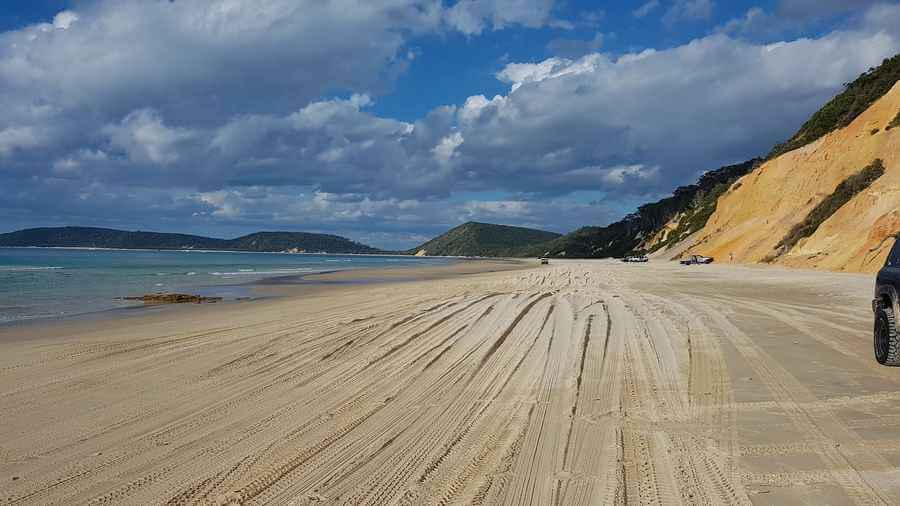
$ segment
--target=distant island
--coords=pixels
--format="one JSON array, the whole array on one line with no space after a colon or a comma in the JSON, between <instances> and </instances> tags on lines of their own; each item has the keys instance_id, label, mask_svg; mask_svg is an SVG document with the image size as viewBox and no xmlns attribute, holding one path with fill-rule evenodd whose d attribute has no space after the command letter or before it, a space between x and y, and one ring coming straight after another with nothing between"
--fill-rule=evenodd
<instances>
[{"instance_id":1,"label":"distant island","mask_svg":"<svg viewBox=\"0 0 900 506\"><path fill-rule=\"evenodd\" d=\"M189 250L216 250L262 252L311 253L359 254L377 254L386 252L336 235L296 232L259 232L232 239L223 239L184 234L132 231L86 227L50 227L26 229L0 235L0 247L68 247L124 249Z\"/></svg>"}]
</instances>

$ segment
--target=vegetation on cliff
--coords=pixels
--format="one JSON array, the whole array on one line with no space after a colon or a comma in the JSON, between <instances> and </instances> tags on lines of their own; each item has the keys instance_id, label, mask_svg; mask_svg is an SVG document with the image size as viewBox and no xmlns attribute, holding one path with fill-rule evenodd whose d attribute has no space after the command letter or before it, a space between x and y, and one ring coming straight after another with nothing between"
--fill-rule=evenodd
<instances>
[{"instance_id":1,"label":"vegetation on cliff","mask_svg":"<svg viewBox=\"0 0 900 506\"><path fill-rule=\"evenodd\" d=\"M885 127L885 130L890 130L893 128L900 127L900 111L898 111L897 115L893 118L891 122Z\"/></svg>"},{"instance_id":2,"label":"vegetation on cliff","mask_svg":"<svg viewBox=\"0 0 900 506\"><path fill-rule=\"evenodd\" d=\"M850 176L840 183L831 194L826 197L808 213L804 220L794 226L782 240L776 246L776 253L764 260L772 261L779 256L789 251L801 240L814 234L819 227L823 223L858 194L870 186L886 172L881 159L875 159L872 163L865 167L857 173Z\"/></svg>"},{"instance_id":3,"label":"vegetation on cliff","mask_svg":"<svg viewBox=\"0 0 900 506\"><path fill-rule=\"evenodd\" d=\"M900 53L891 58L885 59L879 67L870 69L853 82L845 84L845 90L836 96L812 116L799 130L794 136L784 143L775 146L768 157L770 159L813 142L831 132L847 126L875 102L889 91L900 78Z\"/></svg>"},{"instance_id":4,"label":"vegetation on cliff","mask_svg":"<svg viewBox=\"0 0 900 506\"><path fill-rule=\"evenodd\" d=\"M696 184L676 188L672 196L640 207L637 212L627 216L622 220L604 227L584 227L548 243L536 245L523 251L523 256L547 255L584 258L591 257L619 257L634 253L648 252L646 241L677 216L682 215L677 227L667 235L665 241L655 246L654 250L673 244L703 227L715 209L717 200L737 179L751 171L760 160L754 159L743 163L724 167L703 174Z\"/></svg>"}]
</instances>

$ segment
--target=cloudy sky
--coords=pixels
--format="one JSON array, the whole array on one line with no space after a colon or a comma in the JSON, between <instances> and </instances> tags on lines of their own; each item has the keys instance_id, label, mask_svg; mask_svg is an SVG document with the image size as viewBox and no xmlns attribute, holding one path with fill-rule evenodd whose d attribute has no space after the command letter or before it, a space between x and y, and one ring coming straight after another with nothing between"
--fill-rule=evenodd
<instances>
[{"instance_id":1,"label":"cloudy sky","mask_svg":"<svg viewBox=\"0 0 900 506\"><path fill-rule=\"evenodd\" d=\"M469 219L566 231L588 224L603 225L709 170L766 153L773 144L783 140L848 81L900 51L900 3L859 0L655 0L628 2L541 0L7 0L0 17L0 232L33 226L82 225L232 236L258 230L298 230L336 233L383 248L406 248Z\"/></svg>"}]
</instances>

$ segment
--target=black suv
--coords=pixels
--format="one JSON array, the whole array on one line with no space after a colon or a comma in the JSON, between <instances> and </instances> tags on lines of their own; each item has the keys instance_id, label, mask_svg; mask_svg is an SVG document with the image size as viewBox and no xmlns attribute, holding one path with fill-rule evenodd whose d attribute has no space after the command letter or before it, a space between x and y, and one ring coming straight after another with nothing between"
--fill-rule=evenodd
<instances>
[{"instance_id":1,"label":"black suv","mask_svg":"<svg viewBox=\"0 0 900 506\"><path fill-rule=\"evenodd\" d=\"M898 313L898 303L900 303L900 253L900 240L896 240L884 266L879 272L876 279L875 298L872 305L875 314L874 335L874 348L876 360L881 364L891 366L900 366L900 338L898 334L896 318Z\"/></svg>"}]
</instances>

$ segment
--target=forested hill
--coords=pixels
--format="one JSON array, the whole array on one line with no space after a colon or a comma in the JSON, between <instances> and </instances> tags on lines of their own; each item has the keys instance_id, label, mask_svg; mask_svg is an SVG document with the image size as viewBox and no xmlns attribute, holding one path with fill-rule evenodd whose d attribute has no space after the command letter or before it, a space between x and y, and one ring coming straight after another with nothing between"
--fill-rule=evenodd
<instances>
[{"instance_id":1,"label":"forested hill","mask_svg":"<svg viewBox=\"0 0 900 506\"><path fill-rule=\"evenodd\" d=\"M75 247L98 248L178 250L195 249L270 252L293 251L337 253L380 253L380 250L335 235L289 232L260 232L232 239L222 239L182 234L133 231L86 227L55 227L51 228L33 228L0 235L0 247Z\"/></svg>"},{"instance_id":2,"label":"forested hill","mask_svg":"<svg viewBox=\"0 0 900 506\"><path fill-rule=\"evenodd\" d=\"M752 170L760 160L754 159L743 163L724 167L706 173L694 184L676 188L672 196L640 207L637 212L609 225L600 227L584 227L547 243L534 245L520 251L520 256L537 256L542 255L568 257L619 257L636 252L650 252L676 242L701 229L715 209L718 198L739 178Z\"/></svg>"},{"instance_id":3,"label":"forested hill","mask_svg":"<svg viewBox=\"0 0 900 506\"><path fill-rule=\"evenodd\" d=\"M409 253L432 256L519 256L523 249L558 238L561 234L528 228L472 222L468 222L454 228L410 251Z\"/></svg>"}]
</instances>

